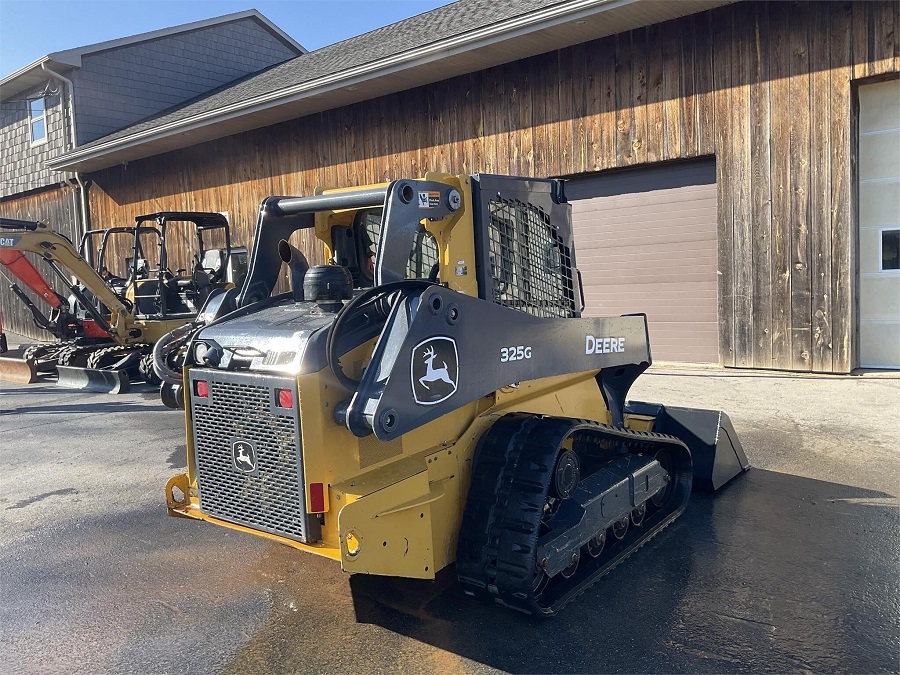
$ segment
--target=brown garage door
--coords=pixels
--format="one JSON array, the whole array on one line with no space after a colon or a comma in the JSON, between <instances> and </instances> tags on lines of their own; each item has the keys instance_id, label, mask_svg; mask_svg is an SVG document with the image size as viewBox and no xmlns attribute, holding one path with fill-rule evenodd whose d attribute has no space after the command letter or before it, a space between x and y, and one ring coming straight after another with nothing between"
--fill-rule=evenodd
<instances>
[{"instance_id":1,"label":"brown garage door","mask_svg":"<svg viewBox=\"0 0 900 675\"><path fill-rule=\"evenodd\" d=\"M648 315L652 354L655 361L718 362L716 191L714 161L699 161L623 171L569 180L566 185L566 194L572 204L577 260L584 287L587 317L643 312Z\"/></svg>"}]
</instances>

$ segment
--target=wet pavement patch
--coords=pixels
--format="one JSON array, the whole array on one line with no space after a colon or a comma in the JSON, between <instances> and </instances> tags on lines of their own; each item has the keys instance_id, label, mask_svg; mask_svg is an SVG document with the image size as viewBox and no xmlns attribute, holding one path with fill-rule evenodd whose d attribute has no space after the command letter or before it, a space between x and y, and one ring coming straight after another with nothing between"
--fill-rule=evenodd
<instances>
[{"instance_id":1,"label":"wet pavement patch","mask_svg":"<svg viewBox=\"0 0 900 675\"><path fill-rule=\"evenodd\" d=\"M435 584L359 576L350 577L357 618L496 668L513 672L791 672L795 671L858 672L895 671L898 665L896 638L900 625L896 591L896 572L900 567L900 507L883 493L756 469L748 473L717 495L695 495L682 518L600 581L552 620L539 620L465 598L449 572Z\"/></svg>"},{"instance_id":2,"label":"wet pavement patch","mask_svg":"<svg viewBox=\"0 0 900 675\"><path fill-rule=\"evenodd\" d=\"M167 460L168 466L173 469L182 469L187 468L186 444L181 444L174 449L168 457Z\"/></svg>"}]
</instances>

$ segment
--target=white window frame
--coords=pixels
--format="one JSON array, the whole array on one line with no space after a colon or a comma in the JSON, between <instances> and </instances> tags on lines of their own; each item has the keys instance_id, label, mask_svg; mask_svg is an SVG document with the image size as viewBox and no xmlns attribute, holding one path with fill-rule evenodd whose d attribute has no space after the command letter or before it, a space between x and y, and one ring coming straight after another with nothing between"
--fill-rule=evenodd
<instances>
[{"instance_id":1,"label":"white window frame","mask_svg":"<svg viewBox=\"0 0 900 675\"><path fill-rule=\"evenodd\" d=\"M49 127L47 121L47 106L46 97L35 97L27 99L28 107L29 131L29 140L32 147L47 143L49 136ZM43 121L44 129L44 136L40 139L34 139L34 124ZM37 116L33 115L31 106L32 102L41 99L43 111L41 115Z\"/></svg>"}]
</instances>

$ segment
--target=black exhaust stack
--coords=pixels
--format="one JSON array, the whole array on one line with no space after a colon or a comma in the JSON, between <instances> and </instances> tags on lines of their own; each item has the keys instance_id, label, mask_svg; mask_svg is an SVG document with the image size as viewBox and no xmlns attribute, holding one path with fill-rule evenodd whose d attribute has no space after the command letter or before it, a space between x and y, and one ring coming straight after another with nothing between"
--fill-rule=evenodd
<instances>
[{"instance_id":1,"label":"black exhaust stack","mask_svg":"<svg viewBox=\"0 0 900 675\"><path fill-rule=\"evenodd\" d=\"M287 263L291 272L291 279L293 298L295 302L300 302L304 301L304 280L306 273L310 267L307 259L301 251L292 245L287 240L283 239L278 242L278 251L280 259L285 263Z\"/></svg>"}]
</instances>

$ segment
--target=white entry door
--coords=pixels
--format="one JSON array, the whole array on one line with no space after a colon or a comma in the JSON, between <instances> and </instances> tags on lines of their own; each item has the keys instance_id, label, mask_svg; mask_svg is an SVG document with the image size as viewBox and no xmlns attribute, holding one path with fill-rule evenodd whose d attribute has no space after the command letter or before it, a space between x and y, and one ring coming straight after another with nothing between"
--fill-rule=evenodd
<instances>
[{"instance_id":1,"label":"white entry door","mask_svg":"<svg viewBox=\"0 0 900 675\"><path fill-rule=\"evenodd\" d=\"M860 307L859 326L861 367L900 369L900 80L860 86L859 141L859 270Z\"/></svg>"}]
</instances>

